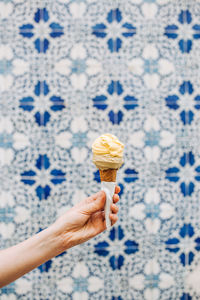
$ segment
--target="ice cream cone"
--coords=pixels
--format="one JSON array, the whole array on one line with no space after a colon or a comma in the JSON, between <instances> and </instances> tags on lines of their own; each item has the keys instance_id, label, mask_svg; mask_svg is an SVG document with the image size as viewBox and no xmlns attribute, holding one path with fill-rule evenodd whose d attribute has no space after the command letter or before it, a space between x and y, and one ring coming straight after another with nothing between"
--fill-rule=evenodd
<instances>
[{"instance_id":1,"label":"ice cream cone","mask_svg":"<svg viewBox=\"0 0 200 300\"><path fill-rule=\"evenodd\" d=\"M108 169L104 170L100 169L99 171L100 173L100 177L102 183L102 181L107 182L116 182L117 169Z\"/></svg>"},{"instance_id":2,"label":"ice cream cone","mask_svg":"<svg viewBox=\"0 0 200 300\"><path fill-rule=\"evenodd\" d=\"M106 226L107 229L111 228L111 219L110 221L111 206L113 202L113 196L115 192L116 181L116 177L118 169L120 168L123 163L123 153L124 145L120 142L116 136L109 134L104 134L95 140L92 146L93 158L93 162L98 169L99 169L101 182L101 188L105 193L106 197L105 208L104 206Z\"/></svg>"}]
</instances>

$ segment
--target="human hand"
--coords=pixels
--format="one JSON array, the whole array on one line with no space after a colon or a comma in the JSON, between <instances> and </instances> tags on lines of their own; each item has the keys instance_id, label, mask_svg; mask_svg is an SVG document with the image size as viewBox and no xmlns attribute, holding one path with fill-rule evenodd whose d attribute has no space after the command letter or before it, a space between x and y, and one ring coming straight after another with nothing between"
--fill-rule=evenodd
<instances>
[{"instance_id":1,"label":"human hand","mask_svg":"<svg viewBox=\"0 0 200 300\"><path fill-rule=\"evenodd\" d=\"M49 260L53 257L58 255L67 249L76 245L84 242L95 236L105 230L106 226L104 212L104 208L106 197L105 192L101 191L85 199L70 209L55 222L47 228L26 240L12 247L0 251L0 288L8 284ZM113 203L111 206L111 211L110 218L112 225L116 223L118 208L115 203L119 202L119 196L117 195L120 191L120 187L118 185L115 189L115 193L113 197Z\"/></svg>"},{"instance_id":2,"label":"human hand","mask_svg":"<svg viewBox=\"0 0 200 300\"><path fill-rule=\"evenodd\" d=\"M106 229L105 217L104 212L104 207L106 199L105 191L101 191L83 200L70 209L56 221L53 225L62 239L63 251L78 244L82 243L102 232ZM111 224L113 225L117 222L118 218L117 216L118 208L116 204L119 200L120 186L116 186L115 191L113 198L113 203L111 206L111 212L110 216Z\"/></svg>"}]
</instances>

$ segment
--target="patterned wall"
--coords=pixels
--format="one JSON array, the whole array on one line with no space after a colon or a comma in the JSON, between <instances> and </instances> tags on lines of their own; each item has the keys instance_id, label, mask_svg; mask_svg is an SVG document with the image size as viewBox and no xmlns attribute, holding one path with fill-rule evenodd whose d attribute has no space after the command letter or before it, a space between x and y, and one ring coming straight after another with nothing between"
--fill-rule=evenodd
<instances>
[{"instance_id":1,"label":"patterned wall","mask_svg":"<svg viewBox=\"0 0 200 300\"><path fill-rule=\"evenodd\" d=\"M118 173L118 182L121 187L119 222L110 230L83 245L74 248L46 263L0 291L0 298L4 300L23 299L47 300L62 299L85 300L134 300L189 300L200 299L200 149L199 145L200 133L200 1L194 0L42 0L0 0L0 185L0 248L9 247L45 228L67 209L83 198L100 190L99 175L91 161L91 143L100 134L109 132L118 136L125 144L125 163Z\"/></svg>"}]
</instances>

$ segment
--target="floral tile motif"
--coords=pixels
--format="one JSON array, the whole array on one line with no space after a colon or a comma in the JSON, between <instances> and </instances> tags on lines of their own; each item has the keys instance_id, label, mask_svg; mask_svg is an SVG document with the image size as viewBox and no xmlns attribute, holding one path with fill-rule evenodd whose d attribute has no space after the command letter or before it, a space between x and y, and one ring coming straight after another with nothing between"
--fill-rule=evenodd
<instances>
[{"instance_id":1,"label":"floral tile motif","mask_svg":"<svg viewBox=\"0 0 200 300\"><path fill-rule=\"evenodd\" d=\"M92 34L94 34L97 38L101 38L102 39L106 38L107 40L108 49L112 52L119 52L122 46L122 37L127 38L133 37L136 33L136 28L132 24L127 22L123 23L123 19L121 11L117 8L109 11L109 12L106 19L106 24L104 23L100 23L93 26L92 31L93 29Z\"/></svg>"},{"instance_id":2,"label":"floral tile motif","mask_svg":"<svg viewBox=\"0 0 200 300\"><path fill-rule=\"evenodd\" d=\"M118 136L125 144L125 163L118 172L118 182L120 186L119 221L114 227L82 245L73 248L47 262L1 290L0 299L99 300L167 300L195 300L200 298L199 278L200 274L200 203L199 199L200 185L200 115L199 61L200 51L200 1L142 0L97 1L93 0L0 0L0 244L2 248L11 246L48 226L68 208L100 189L100 176L91 161L91 146L94 139L102 133L110 132Z\"/></svg>"},{"instance_id":3,"label":"floral tile motif","mask_svg":"<svg viewBox=\"0 0 200 300\"><path fill-rule=\"evenodd\" d=\"M40 126L45 126L50 119L51 115L50 116L49 109L53 112L61 111L65 106L64 101L61 97L54 95L50 96L49 94L50 92L48 84L44 81L38 81L34 88L34 94L35 100L32 96L28 96L23 98L19 100L19 107L28 112L33 111L35 107L35 113L34 115L36 123ZM48 101L48 99L45 99L45 96L50 98L49 99L49 104L47 107Z\"/></svg>"},{"instance_id":4,"label":"floral tile motif","mask_svg":"<svg viewBox=\"0 0 200 300\"><path fill-rule=\"evenodd\" d=\"M166 179L167 179L172 182L176 182L175 183L180 181L180 190L184 197L189 196L191 196L194 191L195 187L195 183L198 183L200 180L199 171L200 173L200 166L196 165L199 164L195 162L195 158L192 152L191 151L187 153L184 153L179 162L180 166L180 168L175 166L176 167L170 167L170 168L166 170Z\"/></svg>"},{"instance_id":5,"label":"floral tile motif","mask_svg":"<svg viewBox=\"0 0 200 300\"><path fill-rule=\"evenodd\" d=\"M195 237L195 232L193 226L190 224L183 224L183 225L180 229L179 233L179 237L177 237L171 238L166 241L166 249L171 252L174 253L180 253L179 257L181 262L184 266L188 264L189 265L191 264L194 258L194 250L199 251L200 251L200 237Z\"/></svg>"},{"instance_id":6,"label":"floral tile motif","mask_svg":"<svg viewBox=\"0 0 200 300\"><path fill-rule=\"evenodd\" d=\"M180 86L178 91L178 95L176 94L170 95L165 98L166 104L169 109L179 111L179 113L181 120L184 125L189 124L189 126L192 122L194 118L195 114L194 110L198 111L200 108L200 95L195 93L194 88L191 82L189 81L184 81Z\"/></svg>"},{"instance_id":7,"label":"floral tile motif","mask_svg":"<svg viewBox=\"0 0 200 300\"><path fill-rule=\"evenodd\" d=\"M138 100L132 95L126 95L123 88L122 84L118 81L114 81L112 80L108 86L107 89L105 93L101 95L97 95L93 100L93 106L100 110L104 110L108 108L108 106L110 107L110 111L108 112L108 116L111 123L114 124L120 124L123 119L123 116L122 107L128 111L133 110L137 107L138 107Z\"/></svg>"},{"instance_id":8,"label":"floral tile motif","mask_svg":"<svg viewBox=\"0 0 200 300\"><path fill-rule=\"evenodd\" d=\"M188 10L181 10L181 11L178 16L177 21L178 19L178 24L173 24L166 26L164 35L165 34L169 39L178 39L178 44L181 52L184 53L188 53L191 51L193 42L198 39L200 38L200 24L193 24L192 15L190 11Z\"/></svg>"},{"instance_id":9,"label":"floral tile motif","mask_svg":"<svg viewBox=\"0 0 200 300\"><path fill-rule=\"evenodd\" d=\"M49 16L49 14L46 8L42 9L38 8L34 15L34 24L31 23L25 24L19 27L20 36L21 35L25 38L30 38L28 39L34 38L34 42L35 48L36 49L38 53L46 53L49 47L49 38L55 38L59 37L64 34L63 29L63 28L59 23L55 23L55 22L50 23Z\"/></svg>"},{"instance_id":10,"label":"floral tile motif","mask_svg":"<svg viewBox=\"0 0 200 300\"><path fill-rule=\"evenodd\" d=\"M50 166L50 161L47 155L46 154L44 155L39 155L38 159L37 159L35 164L34 169L28 170L21 173L21 181L25 184L35 188L36 194L39 200L43 200L48 198L50 194L51 190L51 184L55 185L60 184L64 181L66 180L65 177L65 172L62 172L64 171L58 169L54 169L50 171L51 167Z\"/></svg>"},{"instance_id":11,"label":"floral tile motif","mask_svg":"<svg viewBox=\"0 0 200 300\"><path fill-rule=\"evenodd\" d=\"M133 240L127 240L123 238L125 238L123 229L119 225L118 228L113 228L110 232L109 237L109 241L103 241L98 243L94 246L95 248L95 253L99 255L100 256L108 257L110 266L113 270L119 269L123 266L124 262L124 254L130 255L135 253L139 250L139 246L138 243ZM116 253L119 252L119 254Z\"/></svg>"}]
</instances>

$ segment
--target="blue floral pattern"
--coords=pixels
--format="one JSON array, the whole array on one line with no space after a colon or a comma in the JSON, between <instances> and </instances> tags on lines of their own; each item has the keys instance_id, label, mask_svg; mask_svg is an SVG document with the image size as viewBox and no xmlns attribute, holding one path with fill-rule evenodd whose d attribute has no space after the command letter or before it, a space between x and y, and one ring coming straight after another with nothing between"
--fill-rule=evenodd
<instances>
[{"instance_id":1,"label":"blue floral pattern","mask_svg":"<svg viewBox=\"0 0 200 300\"><path fill-rule=\"evenodd\" d=\"M54 184L55 185L60 184L67 179L65 179L65 174L62 170L56 169L51 170L50 165L50 161L47 155L39 155L38 159L36 161L36 165L35 163L36 170L29 170L22 173L21 174L21 181L25 184L31 186L35 185L35 188L36 194L39 199L39 200L43 200L47 199L50 195L51 190L50 183L50 182ZM36 175L39 177L39 181L37 184ZM39 184L43 181L45 183L41 184Z\"/></svg>"},{"instance_id":2,"label":"blue floral pattern","mask_svg":"<svg viewBox=\"0 0 200 300\"><path fill-rule=\"evenodd\" d=\"M100 110L105 110L108 106L112 109L108 111L108 116L112 124L120 124L123 119L123 113L120 109L117 112L116 107L122 105L127 111L135 109L138 105L138 101L134 96L130 95L124 95L124 92L122 84L118 81L111 81L111 82L108 86L107 91L107 95L104 94L96 96L97 97L93 98L93 106ZM111 105L109 105L109 102L111 102Z\"/></svg>"},{"instance_id":3,"label":"blue floral pattern","mask_svg":"<svg viewBox=\"0 0 200 300\"><path fill-rule=\"evenodd\" d=\"M108 37L107 44L110 51L111 52L119 52L122 46L122 38L120 37L130 38L128 37L133 37L136 33L136 28L132 24L127 22L123 23L122 22L123 19L121 11L117 8L110 11L107 16L107 26L103 23L96 24L96 25L92 27L92 32L97 38L101 38L101 39L105 38L110 35L113 37L109 38Z\"/></svg>"},{"instance_id":4,"label":"blue floral pattern","mask_svg":"<svg viewBox=\"0 0 200 300\"><path fill-rule=\"evenodd\" d=\"M187 293L188 294L184 293L183 294L180 299L181 300L186 300L184 299L192 300L192 297Z\"/></svg>"},{"instance_id":5,"label":"blue floral pattern","mask_svg":"<svg viewBox=\"0 0 200 300\"><path fill-rule=\"evenodd\" d=\"M125 235L123 230L120 225L118 228L113 228L110 232L109 239L111 240L108 242L106 241L100 242L94 246L95 248L95 253L96 253L100 256L108 256L110 265L113 270L119 269L123 266L124 262L124 254L130 255L135 253L139 250L139 246L138 243L133 240L124 240ZM111 254L113 251L116 252L116 249L118 253L119 251L119 255L113 255Z\"/></svg>"},{"instance_id":6,"label":"blue floral pattern","mask_svg":"<svg viewBox=\"0 0 200 300\"><path fill-rule=\"evenodd\" d=\"M1 248L7 248L46 228L68 209L83 199L97 192L101 187L99 172L92 162L91 147L94 140L100 135L107 132L114 134L125 144L124 163L117 173L117 182L121 189L120 194L118 223L100 235L53 258L0 291L0 300L22 299L125 300L139 299L146 300L195 300L200 298L199 282L200 272L199 194L200 190L200 90L199 86L200 54L200 1L142 0L99 1L95 0L45 0L0 0L0 240Z\"/></svg>"},{"instance_id":7,"label":"blue floral pattern","mask_svg":"<svg viewBox=\"0 0 200 300\"><path fill-rule=\"evenodd\" d=\"M200 24L194 24L192 27L192 15L190 11L188 10L181 10L181 11L178 16L178 20L179 24L172 24L165 27L165 32L164 34L170 39L174 39L178 38L179 40L178 44L179 44L180 51L183 53L188 53L192 50L193 38L195 42L195 40L200 39ZM180 32L183 27L184 29L180 39ZM190 33L190 36L184 36L185 32Z\"/></svg>"},{"instance_id":8,"label":"blue floral pattern","mask_svg":"<svg viewBox=\"0 0 200 300\"><path fill-rule=\"evenodd\" d=\"M181 228L179 232L179 237L177 237L171 238L166 241L166 249L170 252L179 254L180 261L184 267L186 264L191 265L192 262L194 258L194 250L199 251L200 251L200 237L194 237L195 232L193 226L190 224L184 224Z\"/></svg>"},{"instance_id":9,"label":"blue floral pattern","mask_svg":"<svg viewBox=\"0 0 200 300\"><path fill-rule=\"evenodd\" d=\"M189 196L191 196L194 191L195 185L195 181L199 182L200 180L200 166L195 166L195 158L192 152L187 152L189 153L184 153L179 162L180 164L180 168L179 168L175 166L170 168L166 170L166 179L167 179L172 182L180 182L180 190L184 197Z\"/></svg>"},{"instance_id":10,"label":"blue floral pattern","mask_svg":"<svg viewBox=\"0 0 200 300\"><path fill-rule=\"evenodd\" d=\"M49 39L43 36L46 32L45 33L46 26L44 25L48 25L49 31L49 37L54 38L60 37L64 34L63 29L63 28L59 23L53 22L49 24L49 14L46 8L40 9L38 8L34 16L34 20L36 24L32 24L32 23L25 24L19 27L19 33L25 38L31 39L35 36L34 31L37 23L37 25L39 33L39 35L34 41L35 48L38 52L39 53L46 53L49 47Z\"/></svg>"},{"instance_id":11,"label":"blue floral pattern","mask_svg":"<svg viewBox=\"0 0 200 300\"><path fill-rule=\"evenodd\" d=\"M171 110L180 110L180 116L181 120L184 125L189 124L189 126L192 122L194 118L195 111L193 110L195 109L198 111L200 108L200 96L199 94L195 95L194 93L194 89L192 83L189 81L185 81L180 85L179 89L179 93L178 95L176 94L170 95L165 98L166 104ZM191 99L189 98L192 97Z\"/></svg>"},{"instance_id":12,"label":"blue floral pattern","mask_svg":"<svg viewBox=\"0 0 200 300\"><path fill-rule=\"evenodd\" d=\"M46 126L47 123L50 119L50 112L46 110L45 106L47 105L46 103L45 96L49 97L48 96L50 91L49 88L48 84L44 80L43 82L39 81L36 85L34 91L35 97L39 97L38 98L37 100L41 103L38 104L39 108L42 111L37 111L34 115L36 123L40 126ZM50 110L54 112L61 111L65 106L64 101L61 97L54 95L53 95L49 98ZM34 110L35 102L36 102L33 97L29 96L28 96L19 100L20 104L20 108L21 108L25 111L30 112ZM42 102L43 100L43 104L42 106Z\"/></svg>"}]
</instances>

